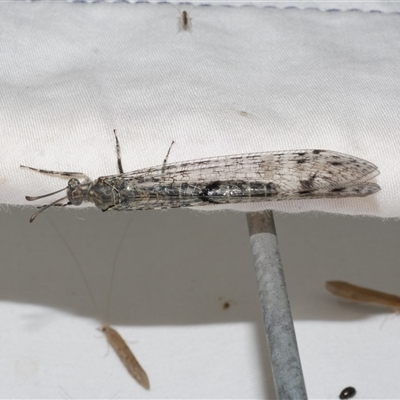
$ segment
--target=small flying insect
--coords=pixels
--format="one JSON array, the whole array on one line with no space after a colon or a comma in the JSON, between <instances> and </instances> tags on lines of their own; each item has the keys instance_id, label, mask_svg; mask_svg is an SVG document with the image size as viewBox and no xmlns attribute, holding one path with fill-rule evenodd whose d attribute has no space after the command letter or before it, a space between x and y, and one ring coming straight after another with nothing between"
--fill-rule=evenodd
<instances>
[{"instance_id":1,"label":"small flying insect","mask_svg":"<svg viewBox=\"0 0 400 400\"><path fill-rule=\"evenodd\" d=\"M327 281L325 286L328 291L337 296L350 300L357 302L374 304L383 306L388 307L392 309L397 312L400 312L400 297L395 295L358 286L342 281Z\"/></svg>"},{"instance_id":2,"label":"small flying insect","mask_svg":"<svg viewBox=\"0 0 400 400\"><path fill-rule=\"evenodd\" d=\"M192 20L189 16L189 13L186 11L182 11L181 15L178 18L178 30L180 31L184 31L191 32L192 30Z\"/></svg>"}]
</instances>

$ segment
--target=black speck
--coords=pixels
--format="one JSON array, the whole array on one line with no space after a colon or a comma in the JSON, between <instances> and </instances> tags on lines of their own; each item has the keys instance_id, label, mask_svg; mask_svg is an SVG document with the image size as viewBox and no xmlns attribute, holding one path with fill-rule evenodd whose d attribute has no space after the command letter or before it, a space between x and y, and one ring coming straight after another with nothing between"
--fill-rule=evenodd
<instances>
[{"instance_id":1,"label":"black speck","mask_svg":"<svg viewBox=\"0 0 400 400\"><path fill-rule=\"evenodd\" d=\"M223 309L228 309L230 307L230 303L228 302L224 302L223 307Z\"/></svg>"},{"instance_id":2,"label":"black speck","mask_svg":"<svg viewBox=\"0 0 400 400\"><path fill-rule=\"evenodd\" d=\"M356 389L353 387L345 387L347 388L343 389L339 396L339 399L349 399L354 397L356 393Z\"/></svg>"},{"instance_id":3,"label":"black speck","mask_svg":"<svg viewBox=\"0 0 400 400\"><path fill-rule=\"evenodd\" d=\"M342 165L342 162L338 162L334 161L335 162L331 162L331 165L335 166L339 166Z\"/></svg>"},{"instance_id":4,"label":"black speck","mask_svg":"<svg viewBox=\"0 0 400 400\"><path fill-rule=\"evenodd\" d=\"M300 152L302 153L296 153L300 156L303 156L307 153L304 152Z\"/></svg>"},{"instance_id":5,"label":"black speck","mask_svg":"<svg viewBox=\"0 0 400 400\"><path fill-rule=\"evenodd\" d=\"M301 159L296 161L298 162L296 163L301 164L306 162L306 159Z\"/></svg>"},{"instance_id":6,"label":"black speck","mask_svg":"<svg viewBox=\"0 0 400 400\"><path fill-rule=\"evenodd\" d=\"M318 149L312 151L314 152L311 153L316 154L317 154L317 155L321 153L323 151L321 150L316 150Z\"/></svg>"}]
</instances>

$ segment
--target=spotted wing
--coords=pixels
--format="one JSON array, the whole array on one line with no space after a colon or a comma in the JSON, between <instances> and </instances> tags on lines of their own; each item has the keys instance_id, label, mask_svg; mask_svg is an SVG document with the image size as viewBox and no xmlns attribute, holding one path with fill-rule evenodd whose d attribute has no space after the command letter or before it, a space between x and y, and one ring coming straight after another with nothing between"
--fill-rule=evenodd
<instances>
[{"instance_id":1,"label":"spotted wing","mask_svg":"<svg viewBox=\"0 0 400 400\"><path fill-rule=\"evenodd\" d=\"M125 173L121 177L135 179L139 185L148 185L161 184L162 186L187 184L192 187L215 187L227 185L255 183L268 186L279 197L301 196L303 198L320 194L330 197L348 196L353 189L357 190L353 195L366 195L374 193L380 189L378 184L368 182L380 173L374 164L365 160L345 154L326 150L295 150L293 151L283 151L245 154L202 159L184 162L166 164L164 171L161 166ZM243 196L249 197L249 190L243 192Z\"/></svg>"}]
</instances>

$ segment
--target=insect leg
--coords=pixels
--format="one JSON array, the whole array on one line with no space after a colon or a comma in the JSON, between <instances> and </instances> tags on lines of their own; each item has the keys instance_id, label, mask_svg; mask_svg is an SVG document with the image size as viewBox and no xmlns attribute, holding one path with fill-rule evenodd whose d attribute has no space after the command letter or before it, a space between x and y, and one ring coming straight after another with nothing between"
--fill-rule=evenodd
<instances>
[{"instance_id":1,"label":"insect leg","mask_svg":"<svg viewBox=\"0 0 400 400\"><path fill-rule=\"evenodd\" d=\"M27 166L21 165L19 166L22 168L24 168L32 170L40 173L47 174L62 176L66 176L71 177L69 176L78 177L82 177L86 180L90 180L90 178L86 175L80 172L72 172L58 171L46 170Z\"/></svg>"},{"instance_id":2,"label":"insect leg","mask_svg":"<svg viewBox=\"0 0 400 400\"><path fill-rule=\"evenodd\" d=\"M120 174L122 174L124 173L122 165L120 149L120 146L118 138L116 133L116 129L113 130L115 136L116 142L117 159L118 165L118 169Z\"/></svg>"},{"instance_id":3,"label":"insect leg","mask_svg":"<svg viewBox=\"0 0 400 400\"><path fill-rule=\"evenodd\" d=\"M172 147L175 142L173 140L167 152L166 156L163 161L162 168L162 174L165 171L167 163L168 158Z\"/></svg>"}]
</instances>

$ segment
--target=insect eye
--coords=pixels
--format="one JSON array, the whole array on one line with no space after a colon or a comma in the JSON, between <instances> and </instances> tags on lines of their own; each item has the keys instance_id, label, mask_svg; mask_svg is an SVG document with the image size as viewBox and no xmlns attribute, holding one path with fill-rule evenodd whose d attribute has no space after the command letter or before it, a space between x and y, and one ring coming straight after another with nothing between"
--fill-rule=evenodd
<instances>
[{"instance_id":1,"label":"insect eye","mask_svg":"<svg viewBox=\"0 0 400 400\"><path fill-rule=\"evenodd\" d=\"M80 185L80 181L79 180L75 178L71 178L68 182L68 187L70 190L74 190L76 188Z\"/></svg>"},{"instance_id":2,"label":"insect eye","mask_svg":"<svg viewBox=\"0 0 400 400\"><path fill-rule=\"evenodd\" d=\"M79 180L75 178L71 178L68 182L67 194L69 202L74 205L80 205L84 200L84 191L82 190L82 186Z\"/></svg>"}]
</instances>

